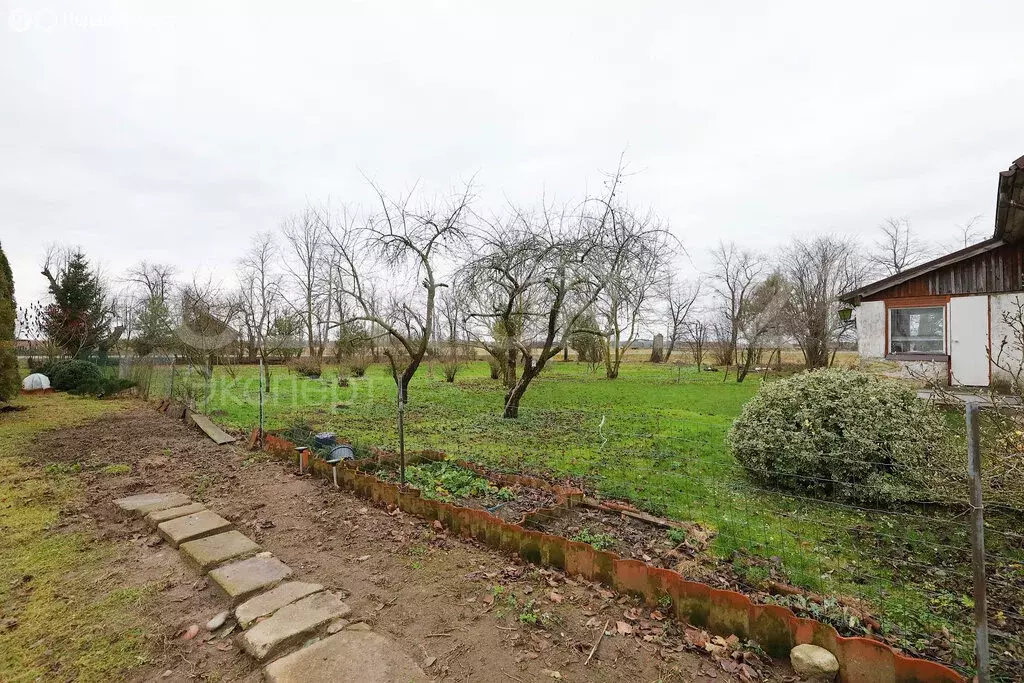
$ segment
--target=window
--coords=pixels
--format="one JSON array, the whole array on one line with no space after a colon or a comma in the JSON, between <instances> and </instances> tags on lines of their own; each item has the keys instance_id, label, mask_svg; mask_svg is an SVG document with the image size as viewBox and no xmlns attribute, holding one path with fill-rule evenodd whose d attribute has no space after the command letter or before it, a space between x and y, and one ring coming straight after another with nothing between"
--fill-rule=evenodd
<instances>
[{"instance_id":1,"label":"window","mask_svg":"<svg viewBox=\"0 0 1024 683\"><path fill-rule=\"evenodd\" d=\"M946 309L942 306L933 307L901 308L890 309L890 349L890 353L912 353L941 354L945 352L944 314Z\"/></svg>"}]
</instances>

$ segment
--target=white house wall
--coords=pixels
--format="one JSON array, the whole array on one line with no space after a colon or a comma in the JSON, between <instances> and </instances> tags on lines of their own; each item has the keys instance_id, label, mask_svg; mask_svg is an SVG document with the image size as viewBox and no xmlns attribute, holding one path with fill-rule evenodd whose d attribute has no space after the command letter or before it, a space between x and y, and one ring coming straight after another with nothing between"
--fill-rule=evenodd
<instances>
[{"instance_id":1,"label":"white house wall","mask_svg":"<svg viewBox=\"0 0 1024 683\"><path fill-rule=\"evenodd\" d=\"M867 301L860 304L856 310L856 324L858 343L858 348L861 358L883 358L886 354L886 323L885 319L886 311L884 301Z\"/></svg>"},{"instance_id":2,"label":"white house wall","mask_svg":"<svg viewBox=\"0 0 1024 683\"><path fill-rule=\"evenodd\" d=\"M1001 365L1008 366L1013 371L1019 371L1021 363L1022 353L1012 328L1004 320L1004 315L1016 319L1020 314L1016 303L1018 299L1024 305L1024 293L994 294L990 296L990 322L991 330L990 341L993 360L992 369L992 380L1007 379L1009 373L995 366L997 361ZM999 355L1002 346L1002 356Z\"/></svg>"}]
</instances>

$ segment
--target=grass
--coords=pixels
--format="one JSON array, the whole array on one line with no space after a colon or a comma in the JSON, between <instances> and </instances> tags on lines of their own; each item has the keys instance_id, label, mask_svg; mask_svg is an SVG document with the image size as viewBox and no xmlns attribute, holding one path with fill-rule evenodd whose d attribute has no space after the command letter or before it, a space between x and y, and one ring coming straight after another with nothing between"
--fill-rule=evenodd
<instances>
[{"instance_id":1,"label":"grass","mask_svg":"<svg viewBox=\"0 0 1024 683\"><path fill-rule=\"evenodd\" d=\"M33 466L29 457L32 437L43 431L76 426L123 408L123 403L75 398L60 393L17 400L29 410L0 415L0 607L0 681L62 680L97 681L118 678L147 660L147 645L140 605L145 589L127 587L107 577L110 562L116 561L116 547L110 542L98 542L87 534L52 531L62 507L73 499L78 491L73 471Z\"/></svg>"},{"instance_id":2,"label":"grass","mask_svg":"<svg viewBox=\"0 0 1024 683\"><path fill-rule=\"evenodd\" d=\"M969 541L965 520L934 509L910 511L905 515L862 509L760 490L746 479L724 444L726 432L746 401L757 391L763 378L753 375L743 384L723 380L723 373L644 363L628 363L613 382L577 363L554 363L528 390L517 421L501 419L502 388L488 377L486 363L476 361L462 371L454 384L444 382L439 368L423 367L411 385L406 418L407 449L433 449L509 471L530 471L556 478L572 477L608 496L625 498L655 513L706 523L718 532L712 550L748 583L758 585L779 573L787 581L825 594L860 597L877 613L896 642L913 651L931 653L930 640L944 629L952 633L952 654L943 657L963 663L971 652ZM350 377L348 387L337 386L337 368L328 368L320 379L301 378L283 368L274 368L270 394L265 399L266 427L275 430L304 423L316 429L333 431L360 446L376 445L397 450L395 384L382 366L372 366L363 378ZM231 373L220 367L202 404L217 421L232 428L249 429L258 422L257 375L254 367L236 367ZM846 630L857 634L860 625Z\"/></svg>"}]
</instances>

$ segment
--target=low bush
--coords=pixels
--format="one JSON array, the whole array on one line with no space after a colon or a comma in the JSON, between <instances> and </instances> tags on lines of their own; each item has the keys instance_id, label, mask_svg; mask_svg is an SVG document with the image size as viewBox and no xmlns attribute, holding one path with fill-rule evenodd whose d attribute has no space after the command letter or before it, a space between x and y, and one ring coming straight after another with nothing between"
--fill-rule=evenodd
<instances>
[{"instance_id":1,"label":"low bush","mask_svg":"<svg viewBox=\"0 0 1024 683\"><path fill-rule=\"evenodd\" d=\"M303 376L316 379L320 377L322 373L322 365L317 359L310 357L299 357L288 360L288 365L289 369Z\"/></svg>"},{"instance_id":2,"label":"low bush","mask_svg":"<svg viewBox=\"0 0 1024 683\"><path fill-rule=\"evenodd\" d=\"M87 387L103 379L103 372L96 364L83 360L69 360L56 363L50 370L49 379L53 388L59 391L65 391L73 393L83 393L88 391Z\"/></svg>"},{"instance_id":3,"label":"low bush","mask_svg":"<svg viewBox=\"0 0 1024 683\"><path fill-rule=\"evenodd\" d=\"M851 370L831 369L799 374L767 385L745 406L731 428L727 438L733 454L754 480L771 487L801 492L826 499L884 504L942 499L944 486L956 486L948 431L940 415L910 389L894 381Z\"/></svg>"},{"instance_id":4,"label":"low bush","mask_svg":"<svg viewBox=\"0 0 1024 683\"><path fill-rule=\"evenodd\" d=\"M364 353L355 353L346 358L346 363L353 377L363 377L372 361L372 357L368 354Z\"/></svg>"}]
</instances>

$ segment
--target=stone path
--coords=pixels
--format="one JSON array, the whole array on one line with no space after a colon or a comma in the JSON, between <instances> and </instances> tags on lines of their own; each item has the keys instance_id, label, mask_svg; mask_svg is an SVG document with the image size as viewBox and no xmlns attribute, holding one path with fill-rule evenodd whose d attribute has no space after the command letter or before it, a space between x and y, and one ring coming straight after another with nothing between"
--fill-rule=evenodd
<instances>
[{"instance_id":1,"label":"stone path","mask_svg":"<svg viewBox=\"0 0 1024 683\"><path fill-rule=\"evenodd\" d=\"M277 683L364 681L371 683L409 683L429 680L422 670L387 637L373 632L364 622L348 623L351 610L339 597L317 584L291 580L293 570L237 530L227 520L179 492L141 494L113 501L123 511L144 519L158 534L179 551L188 564L210 578L233 608L232 613L243 631L237 638L238 646L259 662L265 663L264 678Z\"/></svg>"}]
</instances>

